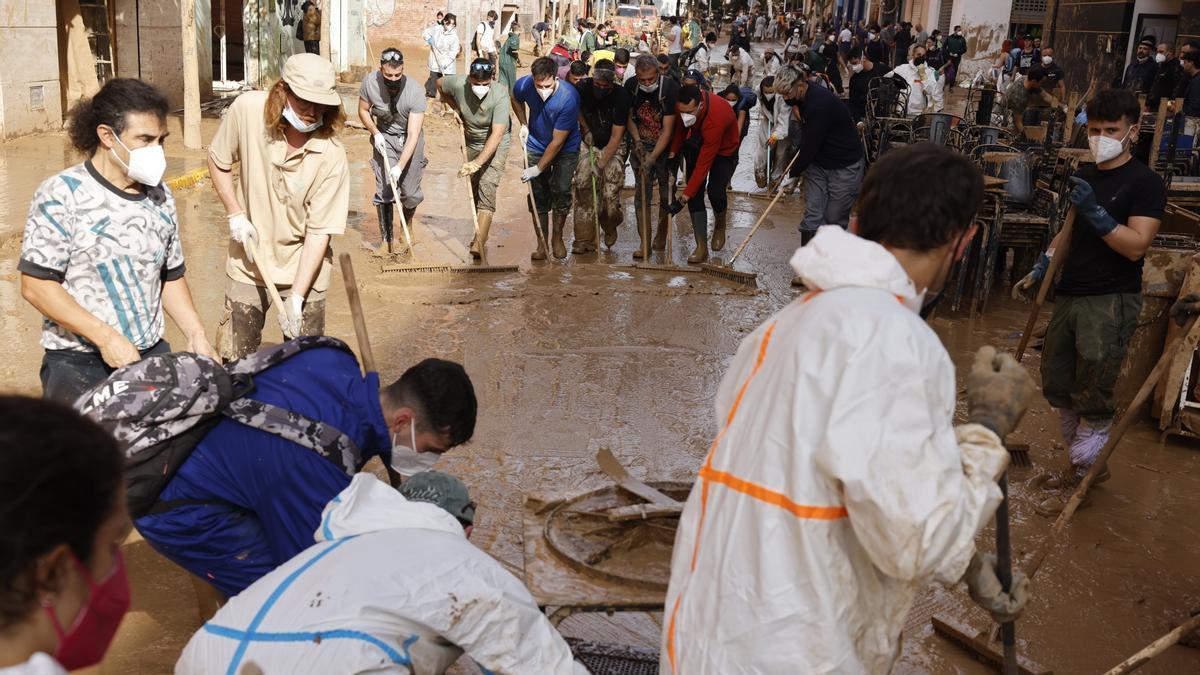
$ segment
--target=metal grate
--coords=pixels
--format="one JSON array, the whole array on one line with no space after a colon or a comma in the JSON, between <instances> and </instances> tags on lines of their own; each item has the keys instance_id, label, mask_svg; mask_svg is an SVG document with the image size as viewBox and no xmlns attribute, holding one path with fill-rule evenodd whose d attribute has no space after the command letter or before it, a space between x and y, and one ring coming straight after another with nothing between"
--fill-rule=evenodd
<instances>
[{"instance_id":1,"label":"metal grate","mask_svg":"<svg viewBox=\"0 0 1200 675\"><path fill-rule=\"evenodd\" d=\"M594 675L659 675L659 654L655 651L628 646L588 642L572 638L566 638L576 660L583 664Z\"/></svg>"},{"instance_id":2,"label":"metal grate","mask_svg":"<svg viewBox=\"0 0 1200 675\"><path fill-rule=\"evenodd\" d=\"M1047 0L1013 0L1010 21L1015 24L1022 23L1041 23L1044 19L1047 7Z\"/></svg>"}]
</instances>

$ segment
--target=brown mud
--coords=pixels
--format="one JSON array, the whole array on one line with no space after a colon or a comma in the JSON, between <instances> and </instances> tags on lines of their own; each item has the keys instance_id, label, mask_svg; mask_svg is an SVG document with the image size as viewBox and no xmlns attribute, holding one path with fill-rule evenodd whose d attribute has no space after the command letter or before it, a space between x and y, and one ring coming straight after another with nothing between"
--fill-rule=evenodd
<instances>
[{"instance_id":1,"label":"brown mud","mask_svg":"<svg viewBox=\"0 0 1200 675\"><path fill-rule=\"evenodd\" d=\"M741 338L796 295L788 285L802 207L799 196L781 200L737 266L761 272L760 292L741 291L701 275L640 271L624 267L638 243L631 197L624 196L625 218L615 250L560 262L529 263L536 239L525 208L519 153L511 152L490 243L489 263L521 265L522 274L444 276L380 273L383 261L361 245L378 241L365 133L347 130L352 174L351 232L334 240L336 251L352 251L380 375L388 382L421 358L435 356L462 361L474 381L481 410L474 441L445 455L437 467L464 478L480 506L473 542L514 570L522 569L522 504L524 492L590 490L610 484L593 460L599 447L611 448L632 473L645 480L691 482L715 430L712 404L716 388ZM1032 585L1032 602L1016 628L1021 652L1061 674L1104 671L1167 631L1200 604L1200 549L1195 515L1200 509L1200 446L1176 438L1163 446L1149 425L1133 431L1112 461L1113 479L1095 489L1092 505L1078 514ZM99 673L168 673L187 640L200 625L196 595L187 576L133 535L125 546L134 605ZM455 262L472 236L467 193L456 173L461 161L452 123L443 118L429 117L425 196L416 218L417 254L423 261ZM212 339L222 305L227 225L209 184L177 194L190 284ZM988 671L931 633L927 617L942 612L982 628L988 625L961 587L930 587L916 602L905 633L898 673L982 673ZM20 240L8 238L0 265L0 293L4 316L0 369L6 390L37 394L39 315L20 298L16 261ZM1011 440L1030 444L1035 469L1012 473L1013 550L1016 560L1028 560L1051 524L1031 510L1037 498L1023 483L1039 470L1064 467L1066 454L1057 448L1057 418L1040 398ZM963 375L973 352L984 343L1013 350L1027 311L997 294L981 321L943 314L932 322ZM565 634L590 640L657 648L662 625L660 614L575 615L560 626ZM336 265L327 308L327 332L355 344L340 274ZM728 254L740 242L766 203L757 197L732 197ZM1200 652L1173 646L1142 673L1200 672ZM673 226L677 264L690 252L690 227L685 216ZM5 225L19 230L24 208L12 204ZM17 161L0 157L0 178L19 172ZM279 340L274 320L268 320L264 340ZM985 549L993 546L990 526L978 539ZM1036 374L1039 354L1032 352L1024 363ZM172 325L167 339L184 344Z\"/></svg>"}]
</instances>

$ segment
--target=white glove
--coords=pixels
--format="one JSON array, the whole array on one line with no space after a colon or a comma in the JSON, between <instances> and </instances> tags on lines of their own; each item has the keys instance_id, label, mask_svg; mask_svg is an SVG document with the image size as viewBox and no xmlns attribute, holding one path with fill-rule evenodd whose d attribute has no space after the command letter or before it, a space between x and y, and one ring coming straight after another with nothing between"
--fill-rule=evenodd
<instances>
[{"instance_id":1,"label":"white glove","mask_svg":"<svg viewBox=\"0 0 1200 675\"><path fill-rule=\"evenodd\" d=\"M390 169L391 180L399 184L404 171L403 167L398 163Z\"/></svg>"},{"instance_id":2,"label":"white glove","mask_svg":"<svg viewBox=\"0 0 1200 675\"><path fill-rule=\"evenodd\" d=\"M277 315L282 333L285 339L291 339L302 335L302 317L304 298L297 294L292 294L285 302L283 307L279 308Z\"/></svg>"},{"instance_id":3,"label":"white glove","mask_svg":"<svg viewBox=\"0 0 1200 675\"><path fill-rule=\"evenodd\" d=\"M257 233L255 227L247 217L243 211L228 217L231 239L238 243L243 245L247 258L254 263L252 249L257 247Z\"/></svg>"},{"instance_id":4,"label":"white glove","mask_svg":"<svg viewBox=\"0 0 1200 675\"><path fill-rule=\"evenodd\" d=\"M525 169L521 175L522 182L527 182L537 177L542 173L536 164Z\"/></svg>"},{"instance_id":5,"label":"white glove","mask_svg":"<svg viewBox=\"0 0 1200 675\"><path fill-rule=\"evenodd\" d=\"M378 132L372 135L372 140L375 150L386 159L387 153L387 146L384 134Z\"/></svg>"},{"instance_id":6,"label":"white glove","mask_svg":"<svg viewBox=\"0 0 1200 675\"><path fill-rule=\"evenodd\" d=\"M527 145L527 141L529 133L528 125L521 125L518 135L520 141L523 145Z\"/></svg>"}]
</instances>

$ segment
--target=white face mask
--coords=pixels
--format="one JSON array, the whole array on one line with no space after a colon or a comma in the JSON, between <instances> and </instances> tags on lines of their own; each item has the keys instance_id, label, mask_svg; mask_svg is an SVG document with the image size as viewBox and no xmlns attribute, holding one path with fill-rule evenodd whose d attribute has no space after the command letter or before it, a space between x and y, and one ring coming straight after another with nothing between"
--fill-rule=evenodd
<instances>
[{"instance_id":1,"label":"white face mask","mask_svg":"<svg viewBox=\"0 0 1200 675\"><path fill-rule=\"evenodd\" d=\"M1126 136L1121 139L1115 139L1101 135L1088 136L1089 147L1097 164L1101 164L1116 158L1121 155L1124 150L1124 144L1129 135L1128 131Z\"/></svg>"},{"instance_id":2,"label":"white face mask","mask_svg":"<svg viewBox=\"0 0 1200 675\"><path fill-rule=\"evenodd\" d=\"M1165 62L1167 59L1166 55L1162 53L1157 53L1155 57L1155 61L1160 64Z\"/></svg>"},{"instance_id":3,"label":"white face mask","mask_svg":"<svg viewBox=\"0 0 1200 675\"><path fill-rule=\"evenodd\" d=\"M661 77L652 84L648 85L642 84L639 83L639 90L646 93L652 93L658 90L661 82Z\"/></svg>"},{"instance_id":4,"label":"white face mask","mask_svg":"<svg viewBox=\"0 0 1200 675\"><path fill-rule=\"evenodd\" d=\"M869 32L868 35L868 39L873 41L877 38L876 34L873 32Z\"/></svg>"},{"instance_id":5,"label":"white face mask","mask_svg":"<svg viewBox=\"0 0 1200 675\"><path fill-rule=\"evenodd\" d=\"M1048 66L1049 65L1053 62L1053 58L1050 56L1043 56L1041 60L1043 64L1044 65Z\"/></svg>"},{"instance_id":6,"label":"white face mask","mask_svg":"<svg viewBox=\"0 0 1200 675\"><path fill-rule=\"evenodd\" d=\"M319 116L312 124L305 124L290 106L290 104L286 104L283 112L283 116L293 128L302 133L311 133L322 126L322 120Z\"/></svg>"},{"instance_id":7,"label":"white face mask","mask_svg":"<svg viewBox=\"0 0 1200 675\"><path fill-rule=\"evenodd\" d=\"M393 445L390 464L391 468L403 477L407 478L418 473L432 469L440 455L430 452L420 452L416 451L415 428L415 421L410 424L411 446L402 445L397 443L393 433Z\"/></svg>"},{"instance_id":8,"label":"white face mask","mask_svg":"<svg viewBox=\"0 0 1200 675\"><path fill-rule=\"evenodd\" d=\"M490 85L471 85L471 90L477 97L481 99L485 97L488 93L490 89Z\"/></svg>"},{"instance_id":9,"label":"white face mask","mask_svg":"<svg viewBox=\"0 0 1200 675\"><path fill-rule=\"evenodd\" d=\"M853 73L858 73L862 72L863 68L863 64L859 63L854 63L850 66Z\"/></svg>"},{"instance_id":10,"label":"white face mask","mask_svg":"<svg viewBox=\"0 0 1200 675\"><path fill-rule=\"evenodd\" d=\"M129 154L129 164L124 163L117 154L114 149L110 149L114 157L125 169L127 175L130 179L147 186L153 187L159 185L165 172L167 163L162 145L157 144L129 150L114 133L114 138Z\"/></svg>"},{"instance_id":11,"label":"white face mask","mask_svg":"<svg viewBox=\"0 0 1200 675\"><path fill-rule=\"evenodd\" d=\"M557 86L557 80L553 85L547 88L537 87L535 84L536 91L540 98L544 101L548 100L548 98L552 96Z\"/></svg>"},{"instance_id":12,"label":"white face mask","mask_svg":"<svg viewBox=\"0 0 1200 675\"><path fill-rule=\"evenodd\" d=\"M685 127L690 127L694 125L697 119L696 115L691 113L680 113L680 117L682 122Z\"/></svg>"},{"instance_id":13,"label":"white face mask","mask_svg":"<svg viewBox=\"0 0 1200 675\"><path fill-rule=\"evenodd\" d=\"M962 35L962 31L960 30L955 32L955 35L960 36Z\"/></svg>"}]
</instances>

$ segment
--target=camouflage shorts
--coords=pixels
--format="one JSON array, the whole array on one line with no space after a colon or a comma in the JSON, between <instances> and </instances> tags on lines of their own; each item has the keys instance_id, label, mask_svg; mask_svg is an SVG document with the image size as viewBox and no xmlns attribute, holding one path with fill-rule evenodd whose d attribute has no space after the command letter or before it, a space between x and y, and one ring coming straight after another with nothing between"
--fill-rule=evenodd
<instances>
[{"instance_id":1,"label":"camouflage shorts","mask_svg":"<svg viewBox=\"0 0 1200 675\"><path fill-rule=\"evenodd\" d=\"M1111 420L1115 414L1114 388L1142 306L1141 293L1125 293L1077 297L1059 296L1047 328L1041 366L1042 386L1047 401L1054 407L1072 410L1091 421Z\"/></svg>"}]
</instances>

